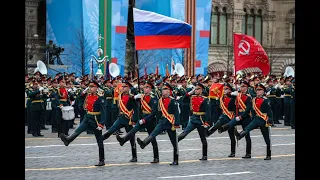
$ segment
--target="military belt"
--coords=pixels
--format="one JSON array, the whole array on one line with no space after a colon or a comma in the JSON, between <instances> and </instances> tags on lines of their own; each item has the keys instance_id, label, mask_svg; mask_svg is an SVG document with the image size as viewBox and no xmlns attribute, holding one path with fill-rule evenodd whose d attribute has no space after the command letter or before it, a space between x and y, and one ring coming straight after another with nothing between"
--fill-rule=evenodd
<instances>
[{"instance_id":1,"label":"military belt","mask_svg":"<svg viewBox=\"0 0 320 180\"><path fill-rule=\"evenodd\" d=\"M87 111L87 114L94 115L100 115L102 113L100 112L95 112Z\"/></svg>"},{"instance_id":2,"label":"military belt","mask_svg":"<svg viewBox=\"0 0 320 180\"><path fill-rule=\"evenodd\" d=\"M55 98L51 98L51 100L55 100Z\"/></svg>"},{"instance_id":3,"label":"military belt","mask_svg":"<svg viewBox=\"0 0 320 180\"><path fill-rule=\"evenodd\" d=\"M32 101L32 103L43 102L45 101L42 100L36 100Z\"/></svg>"},{"instance_id":4,"label":"military belt","mask_svg":"<svg viewBox=\"0 0 320 180\"><path fill-rule=\"evenodd\" d=\"M205 115L205 112L193 112L194 115Z\"/></svg>"},{"instance_id":5,"label":"military belt","mask_svg":"<svg viewBox=\"0 0 320 180\"><path fill-rule=\"evenodd\" d=\"M114 99L111 97L106 97L106 99Z\"/></svg>"},{"instance_id":6,"label":"military belt","mask_svg":"<svg viewBox=\"0 0 320 180\"><path fill-rule=\"evenodd\" d=\"M220 99L216 96L207 96L211 99L219 100L217 99Z\"/></svg>"},{"instance_id":7,"label":"military belt","mask_svg":"<svg viewBox=\"0 0 320 180\"><path fill-rule=\"evenodd\" d=\"M26 98L28 100L31 98Z\"/></svg>"},{"instance_id":8,"label":"military belt","mask_svg":"<svg viewBox=\"0 0 320 180\"><path fill-rule=\"evenodd\" d=\"M66 102L68 100L66 99L58 99L61 101Z\"/></svg>"},{"instance_id":9,"label":"military belt","mask_svg":"<svg viewBox=\"0 0 320 180\"><path fill-rule=\"evenodd\" d=\"M244 112L246 110L241 109L237 110L240 112Z\"/></svg>"},{"instance_id":10,"label":"military belt","mask_svg":"<svg viewBox=\"0 0 320 180\"><path fill-rule=\"evenodd\" d=\"M286 94L283 96L292 96L290 94Z\"/></svg>"},{"instance_id":11,"label":"military belt","mask_svg":"<svg viewBox=\"0 0 320 180\"><path fill-rule=\"evenodd\" d=\"M267 95L267 97L276 97L276 95Z\"/></svg>"},{"instance_id":12,"label":"military belt","mask_svg":"<svg viewBox=\"0 0 320 180\"><path fill-rule=\"evenodd\" d=\"M152 114L150 112L143 110L142 109L143 114Z\"/></svg>"}]
</instances>

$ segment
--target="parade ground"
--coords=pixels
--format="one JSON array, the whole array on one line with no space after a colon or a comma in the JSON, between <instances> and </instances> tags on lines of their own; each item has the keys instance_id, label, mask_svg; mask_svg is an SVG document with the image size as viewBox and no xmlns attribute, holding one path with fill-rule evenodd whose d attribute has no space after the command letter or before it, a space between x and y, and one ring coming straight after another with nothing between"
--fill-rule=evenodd
<instances>
[{"instance_id":1,"label":"parade ground","mask_svg":"<svg viewBox=\"0 0 320 180\"><path fill-rule=\"evenodd\" d=\"M202 145L197 131L195 130L188 135L185 139L179 142L179 166L173 166L168 165L173 161L173 148L167 134L157 136L160 164L150 164L149 162L153 160L153 155L151 142L144 150L137 143L138 158L138 162L134 163L127 162L131 159L131 150L129 140L124 146L120 146L115 135L104 141L105 153L105 166L99 167L94 166L98 161L98 147L94 135L88 135L85 131L68 146L64 146L63 142L57 137L57 133L51 133L51 126L46 124L47 130L40 130L44 137L34 137L30 134L27 134L27 125L25 128L25 179L34 180L52 179L56 180L60 179L77 180L96 180L109 179L116 180L137 179L141 180L172 179L207 179L213 180L217 179L248 180L260 180L281 179L290 180L295 179L295 130L288 126L283 126L283 119L279 121L282 122L271 129L272 159L268 161L264 159L266 155L266 144L259 129L251 130L252 150L252 159L246 159L240 158L245 155L245 138L240 140L236 149L236 157L229 158L230 150L230 140L227 132L220 134L217 132L207 138L208 146L208 161L199 161L202 155ZM147 136L147 132L137 132L136 137L143 139ZM70 129L68 133L72 133L75 129ZM181 133L182 129L180 127L177 134ZM79 124L78 117L75 122ZM239 133L242 128L238 126ZM103 129L103 133L107 130Z\"/></svg>"}]
</instances>

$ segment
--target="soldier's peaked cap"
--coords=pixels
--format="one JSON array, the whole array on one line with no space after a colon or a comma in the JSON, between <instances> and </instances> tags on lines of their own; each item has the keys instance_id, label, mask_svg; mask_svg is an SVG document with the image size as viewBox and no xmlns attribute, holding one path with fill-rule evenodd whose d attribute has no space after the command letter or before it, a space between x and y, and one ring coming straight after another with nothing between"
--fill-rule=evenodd
<instances>
[{"instance_id":1,"label":"soldier's peaked cap","mask_svg":"<svg viewBox=\"0 0 320 180\"><path fill-rule=\"evenodd\" d=\"M144 85L151 87L153 90L155 88L153 83L150 81L146 81L146 84Z\"/></svg>"},{"instance_id":2,"label":"soldier's peaked cap","mask_svg":"<svg viewBox=\"0 0 320 180\"><path fill-rule=\"evenodd\" d=\"M165 86L170 89L171 92L173 89L171 85L168 83L166 82L162 85Z\"/></svg>"},{"instance_id":3,"label":"soldier's peaked cap","mask_svg":"<svg viewBox=\"0 0 320 180\"><path fill-rule=\"evenodd\" d=\"M122 82L123 84L127 84L130 88L134 86L129 82L130 81L124 80Z\"/></svg>"},{"instance_id":4,"label":"soldier's peaked cap","mask_svg":"<svg viewBox=\"0 0 320 180\"><path fill-rule=\"evenodd\" d=\"M196 81L195 86L199 86L203 89L205 89L204 85L202 83L198 82L197 83Z\"/></svg>"},{"instance_id":5,"label":"soldier's peaked cap","mask_svg":"<svg viewBox=\"0 0 320 180\"><path fill-rule=\"evenodd\" d=\"M101 87L100 86L98 82L94 80L90 80L89 83L89 85L93 85L97 87Z\"/></svg>"},{"instance_id":6,"label":"soldier's peaked cap","mask_svg":"<svg viewBox=\"0 0 320 180\"><path fill-rule=\"evenodd\" d=\"M266 87L262 84L260 83L255 85L255 90L260 87L261 88L265 90L263 91L266 91Z\"/></svg>"}]
</instances>

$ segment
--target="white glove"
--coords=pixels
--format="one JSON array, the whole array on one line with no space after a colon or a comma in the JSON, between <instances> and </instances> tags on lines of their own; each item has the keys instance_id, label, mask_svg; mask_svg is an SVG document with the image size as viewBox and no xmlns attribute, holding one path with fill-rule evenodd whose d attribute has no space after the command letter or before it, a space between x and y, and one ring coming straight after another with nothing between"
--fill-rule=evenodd
<instances>
[{"instance_id":1,"label":"white glove","mask_svg":"<svg viewBox=\"0 0 320 180\"><path fill-rule=\"evenodd\" d=\"M138 88L138 84L136 84L135 83L134 88Z\"/></svg>"},{"instance_id":2,"label":"white glove","mask_svg":"<svg viewBox=\"0 0 320 180\"><path fill-rule=\"evenodd\" d=\"M238 91L233 91L235 92L231 92L232 97L233 96L237 96L238 95Z\"/></svg>"},{"instance_id":3,"label":"white glove","mask_svg":"<svg viewBox=\"0 0 320 180\"><path fill-rule=\"evenodd\" d=\"M145 123L144 122L141 118L141 120L139 120L139 124L141 125Z\"/></svg>"},{"instance_id":4,"label":"white glove","mask_svg":"<svg viewBox=\"0 0 320 180\"><path fill-rule=\"evenodd\" d=\"M181 97L182 96L177 96L176 100L177 99L178 101Z\"/></svg>"},{"instance_id":5,"label":"white glove","mask_svg":"<svg viewBox=\"0 0 320 180\"><path fill-rule=\"evenodd\" d=\"M71 92L72 91L71 87L69 90L68 88L68 92Z\"/></svg>"},{"instance_id":6,"label":"white glove","mask_svg":"<svg viewBox=\"0 0 320 180\"><path fill-rule=\"evenodd\" d=\"M280 84L278 84L274 87L277 89L278 88Z\"/></svg>"},{"instance_id":7,"label":"white glove","mask_svg":"<svg viewBox=\"0 0 320 180\"><path fill-rule=\"evenodd\" d=\"M63 106L59 106L59 107L61 110Z\"/></svg>"},{"instance_id":8,"label":"white glove","mask_svg":"<svg viewBox=\"0 0 320 180\"><path fill-rule=\"evenodd\" d=\"M45 88L41 87L40 86L39 91L43 91L44 89Z\"/></svg>"},{"instance_id":9,"label":"white glove","mask_svg":"<svg viewBox=\"0 0 320 180\"><path fill-rule=\"evenodd\" d=\"M103 129L103 127L102 129L99 125L96 129L100 131Z\"/></svg>"},{"instance_id":10,"label":"white glove","mask_svg":"<svg viewBox=\"0 0 320 180\"><path fill-rule=\"evenodd\" d=\"M194 93L195 89L195 87L190 91L189 90L188 94L191 95Z\"/></svg>"},{"instance_id":11,"label":"white glove","mask_svg":"<svg viewBox=\"0 0 320 180\"><path fill-rule=\"evenodd\" d=\"M238 116L234 119L236 119L236 121L240 121L240 117Z\"/></svg>"},{"instance_id":12,"label":"white glove","mask_svg":"<svg viewBox=\"0 0 320 180\"><path fill-rule=\"evenodd\" d=\"M73 91L76 92L77 88L76 89L74 86Z\"/></svg>"},{"instance_id":13,"label":"white glove","mask_svg":"<svg viewBox=\"0 0 320 180\"><path fill-rule=\"evenodd\" d=\"M271 90L270 92L269 90L266 94L266 95L270 95Z\"/></svg>"},{"instance_id":14,"label":"white glove","mask_svg":"<svg viewBox=\"0 0 320 180\"><path fill-rule=\"evenodd\" d=\"M85 93L88 91L89 87L88 87L82 92Z\"/></svg>"},{"instance_id":15,"label":"white glove","mask_svg":"<svg viewBox=\"0 0 320 180\"><path fill-rule=\"evenodd\" d=\"M142 96L142 94L138 94L134 96L134 99L140 99Z\"/></svg>"}]
</instances>

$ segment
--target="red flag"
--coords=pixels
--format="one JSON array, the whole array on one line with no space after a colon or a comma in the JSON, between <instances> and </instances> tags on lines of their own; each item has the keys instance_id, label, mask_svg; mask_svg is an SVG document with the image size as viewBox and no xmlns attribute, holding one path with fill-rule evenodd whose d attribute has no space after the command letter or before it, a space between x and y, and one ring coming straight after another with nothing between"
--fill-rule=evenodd
<instances>
[{"instance_id":1,"label":"red flag","mask_svg":"<svg viewBox=\"0 0 320 180\"><path fill-rule=\"evenodd\" d=\"M209 98L219 98L223 96L223 90L224 84L220 83L213 83L210 88L209 91Z\"/></svg>"},{"instance_id":2,"label":"red flag","mask_svg":"<svg viewBox=\"0 0 320 180\"><path fill-rule=\"evenodd\" d=\"M158 76L159 72L159 65L157 64L155 73L156 77Z\"/></svg>"},{"instance_id":3,"label":"red flag","mask_svg":"<svg viewBox=\"0 0 320 180\"><path fill-rule=\"evenodd\" d=\"M270 66L269 62L268 57L264 49L261 45L254 37L242 34L234 34L234 46L235 68L235 72L247 68L258 67L262 72L265 75L269 74L270 70Z\"/></svg>"}]
</instances>

